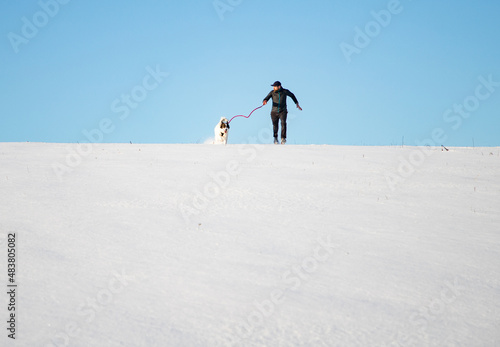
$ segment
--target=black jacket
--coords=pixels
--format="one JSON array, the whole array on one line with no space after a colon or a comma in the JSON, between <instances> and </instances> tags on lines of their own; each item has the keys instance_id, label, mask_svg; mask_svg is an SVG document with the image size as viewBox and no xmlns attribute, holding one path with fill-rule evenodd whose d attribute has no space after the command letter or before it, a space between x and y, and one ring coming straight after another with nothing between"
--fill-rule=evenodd
<instances>
[{"instance_id":1,"label":"black jacket","mask_svg":"<svg viewBox=\"0 0 500 347\"><path fill-rule=\"evenodd\" d=\"M295 104L298 104L298 101L294 94L288 90L283 88L281 88L277 91L272 90L264 99L267 102L272 97L273 102L272 111L282 112L287 110L286 99L287 96L291 97Z\"/></svg>"}]
</instances>

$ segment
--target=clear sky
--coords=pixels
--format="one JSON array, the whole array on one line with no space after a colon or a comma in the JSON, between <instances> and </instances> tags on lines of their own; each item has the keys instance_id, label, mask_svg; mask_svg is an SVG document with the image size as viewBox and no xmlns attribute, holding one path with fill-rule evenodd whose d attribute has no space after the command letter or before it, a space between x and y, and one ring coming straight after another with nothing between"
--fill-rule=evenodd
<instances>
[{"instance_id":1,"label":"clear sky","mask_svg":"<svg viewBox=\"0 0 500 347\"><path fill-rule=\"evenodd\" d=\"M265 1L257 0L115 1L41 0L37 1L2 1L0 5L0 86L1 110L0 141L65 142L201 143L213 135L213 128L222 116L247 115L262 102L276 79L296 95L304 111L298 111L289 98L288 144L391 145L441 144L452 146L500 146L500 2L496 0L473 1L459 0L392 0L374 1L320 0L307 1L285 0ZM269 104L255 112L249 119L235 118L231 123L229 143L261 142L271 125Z\"/></svg>"}]
</instances>

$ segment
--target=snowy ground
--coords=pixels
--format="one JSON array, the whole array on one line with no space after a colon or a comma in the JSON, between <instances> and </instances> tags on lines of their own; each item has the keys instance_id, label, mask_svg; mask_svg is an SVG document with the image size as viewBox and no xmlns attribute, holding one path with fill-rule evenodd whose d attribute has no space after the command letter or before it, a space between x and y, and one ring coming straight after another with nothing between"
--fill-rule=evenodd
<instances>
[{"instance_id":1,"label":"snowy ground","mask_svg":"<svg viewBox=\"0 0 500 347\"><path fill-rule=\"evenodd\" d=\"M500 148L453 148L446 152L440 148L242 145L152 145L110 144L88 145L66 144L0 143L0 247L1 295L2 346L378 346L500 346ZM16 340L8 339L7 250L9 233L16 234Z\"/></svg>"}]
</instances>

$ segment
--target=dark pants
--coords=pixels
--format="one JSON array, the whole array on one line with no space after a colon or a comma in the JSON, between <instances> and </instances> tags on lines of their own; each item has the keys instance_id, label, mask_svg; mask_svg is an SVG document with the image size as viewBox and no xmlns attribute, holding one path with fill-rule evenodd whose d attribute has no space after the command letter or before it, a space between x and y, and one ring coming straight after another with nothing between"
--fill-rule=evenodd
<instances>
[{"instance_id":1,"label":"dark pants","mask_svg":"<svg viewBox=\"0 0 500 347\"><path fill-rule=\"evenodd\" d=\"M285 110L278 113L277 111L273 111L271 112L271 116L273 127L273 133L275 138L277 138L278 133L279 121L281 121L281 138L286 139L286 133L287 127L286 123L287 117L287 110Z\"/></svg>"}]
</instances>

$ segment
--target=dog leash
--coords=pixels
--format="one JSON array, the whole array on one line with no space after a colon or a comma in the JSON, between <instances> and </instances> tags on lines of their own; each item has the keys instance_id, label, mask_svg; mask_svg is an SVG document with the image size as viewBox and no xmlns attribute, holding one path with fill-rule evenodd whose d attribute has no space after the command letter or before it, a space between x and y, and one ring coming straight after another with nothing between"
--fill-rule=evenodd
<instances>
[{"instance_id":1,"label":"dog leash","mask_svg":"<svg viewBox=\"0 0 500 347\"><path fill-rule=\"evenodd\" d=\"M262 105L258 107L253 110L252 111L248 116L240 115L233 116L228 122L228 125L234 118L239 117L249 118L253 112L257 110L258 109L262 108L265 105Z\"/></svg>"}]
</instances>

